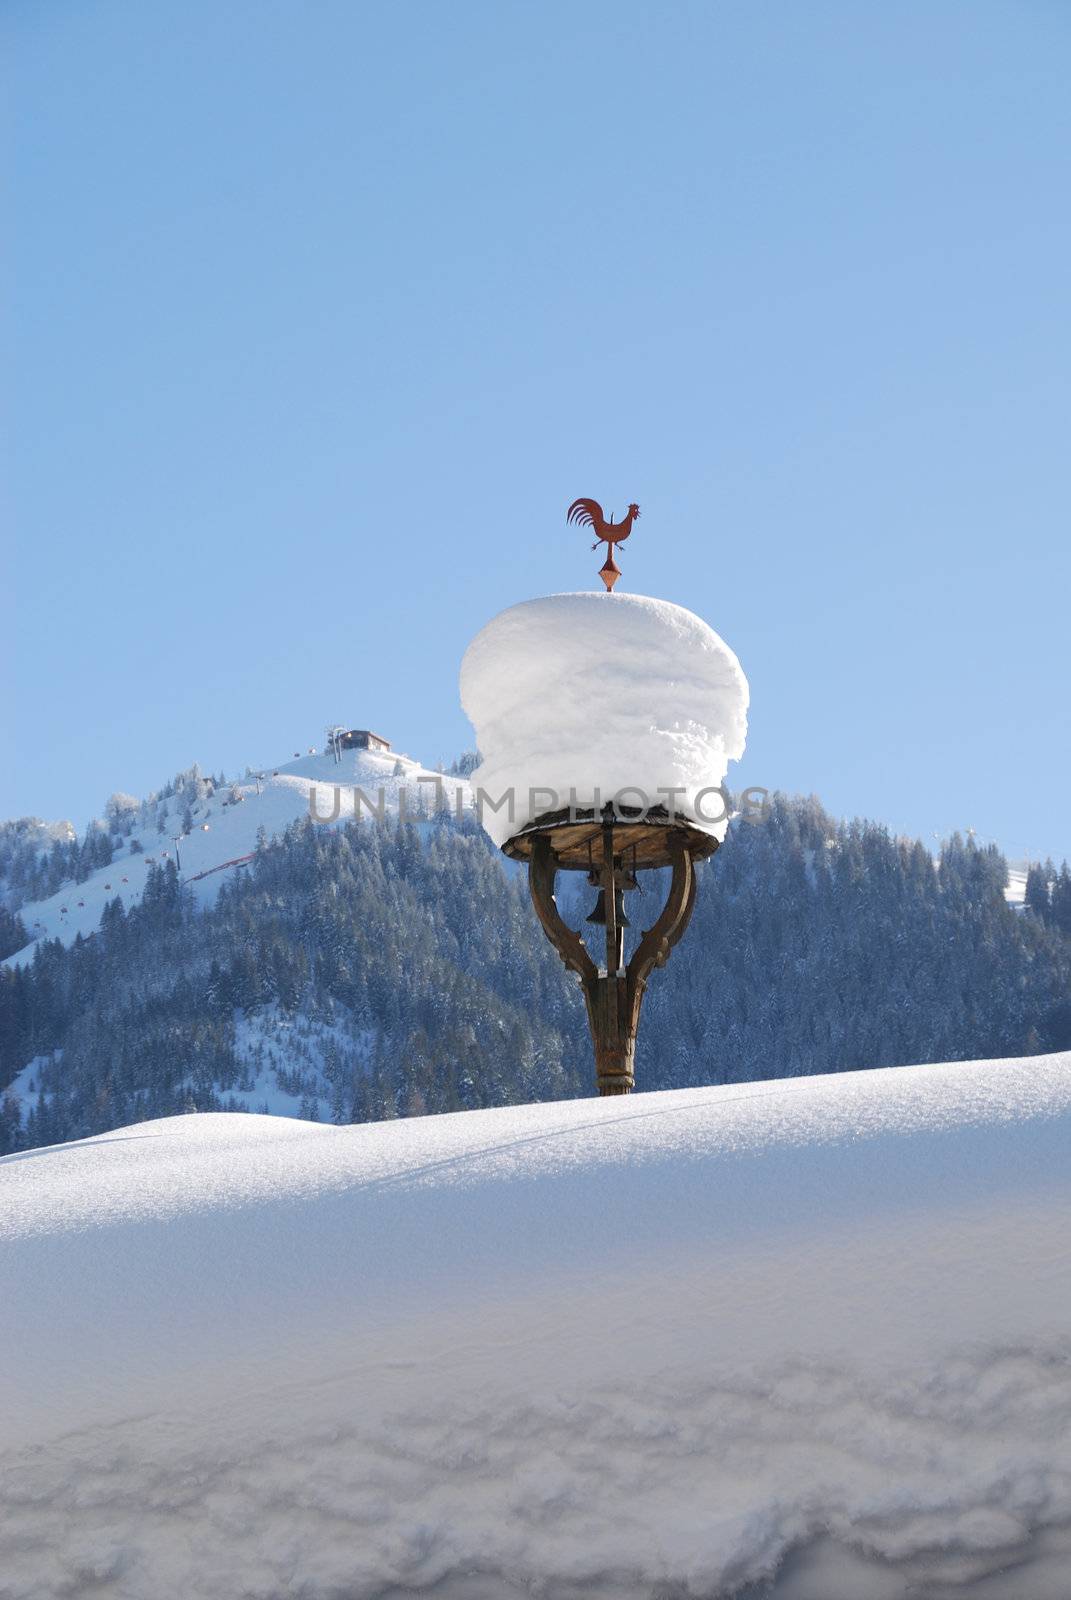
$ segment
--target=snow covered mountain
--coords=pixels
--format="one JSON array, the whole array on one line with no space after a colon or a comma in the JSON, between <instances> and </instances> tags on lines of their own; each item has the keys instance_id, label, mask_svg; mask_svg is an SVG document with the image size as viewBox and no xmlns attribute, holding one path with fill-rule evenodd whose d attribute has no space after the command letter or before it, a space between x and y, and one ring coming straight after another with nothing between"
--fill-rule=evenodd
<instances>
[{"instance_id":1,"label":"snow covered mountain","mask_svg":"<svg viewBox=\"0 0 1071 1600\"><path fill-rule=\"evenodd\" d=\"M324 819L332 815L336 785L342 789L340 823L354 817L353 789L361 789L371 804L395 815L402 804L415 816L434 805L441 780L443 801L452 812L469 801L467 780L433 772L406 755L345 748L337 761L331 752L302 754L237 782L218 785L209 779L194 779L187 788L140 806L132 799L125 815L124 846L108 865L96 868L83 883L68 882L48 897L17 906L31 942L7 959L11 966L31 961L35 945L42 939L58 939L66 946L98 929L105 905L118 897L125 909L140 901L151 865L174 859L200 906L211 904L225 879L248 864L259 840L276 838L292 823L310 815L310 798L316 795L316 813ZM41 850L55 837L71 837L70 823L39 824ZM128 841L136 836L142 848L132 854ZM372 815L362 805L361 816Z\"/></svg>"},{"instance_id":2,"label":"snow covered mountain","mask_svg":"<svg viewBox=\"0 0 1071 1600\"><path fill-rule=\"evenodd\" d=\"M0 1237L3 1249L0 1484L0 1589L6 1600L82 1595L329 1600L495 1600L537 1595L547 1600L968 1600L1064 1600L1071 1558L1071 1054L515 1107L347 1128L225 1115L175 1117L0 1161Z\"/></svg>"},{"instance_id":3,"label":"snow covered mountain","mask_svg":"<svg viewBox=\"0 0 1071 1600\"><path fill-rule=\"evenodd\" d=\"M232 782L185 774L185 784L140 802L129 796L113 796L112 814L98 825L102 836L109 825L119 829L111 862L92 869L82 882L68 877L55 892L34 899L8 883L1 899L21 916L29 940L1 964L19 967L31 962L37 943L56 938L66 947L98 930L105 905L118 898L125 909L140 902L151 866L175 859L199 906L212 905L223 882L248 865L259 841L276 839L290 824L309 815L312 796L320 818L332 815L335 786L342 788L340 824L354 816L353 791L359 789L388 814L397 815L400 805L416 817L439 800L435 781L442 781L442 801L453 816L473 803L468 779L437 772L402 753L347 749L337 763L333 754L310 751ZM24 818L0 825L17 851L44 859L52 845L73 843L76 836L71 823ZM1016 863L1009 870L1005 898L1015 909L1023 909L1027 865ZM360 816L370 817L369 808L362 806Z\"/></svg>"},{"instance_id":4,"label":"snow covered mountain","mask_svg":"<svg viewBox=\"0 0 1071 1600\"><path fill-rule=\"evenodd\" d=\"M189 769L143 801L114 794L101 821L76 840L66 826L0 823L0 1153L57 1142L187 1110L241 1110L346 1122L569 1096L587 1090L590 1061L580 998L533 920L524 878L477 827L465 779L442 778L442 813L407 829L390 819L436 807L436 775L404 755L349 749L336 761L311 752L233 783ZM739 826L707 869L688 939L651 988L638 1053L641 1085L665 1088L932 1060L1033 1054L1071 1044L1069 895L1045 909L1037 894L1022 916L1026 877L1010 882L1004 857L973 839L948 841L938 856L871 823L837 823L814 801L774 796L763 827ZM581 929L590 903L581 873L559 885L565 913ZM355 786L384 808L386 822L347 824ZM654 903L638 893L629 907L637 937ZM331 816L339 790L339 825L307 823L314 793L319 817Z\"/></svg>"}]
</instances>

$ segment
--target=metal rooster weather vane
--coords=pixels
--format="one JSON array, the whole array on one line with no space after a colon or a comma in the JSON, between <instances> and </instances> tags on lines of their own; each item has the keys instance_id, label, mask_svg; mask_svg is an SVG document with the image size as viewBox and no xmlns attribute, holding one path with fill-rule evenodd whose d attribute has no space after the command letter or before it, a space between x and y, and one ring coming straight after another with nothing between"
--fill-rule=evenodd
<instances>
[{"instance_id":1,"label":"metal rooster weather vane","mask_svg":"<svg viewBox=\"0 0 1071 1600\"><path fill-rule=\"evenodd\" d=\"M614 559L614 545L622 543L630 536L634 522L640 516L640 507L634 503L629 504L627 514L622 523L616 524L612 517L607 521L598 502L590 498L577 498L567 510L567 522L592 528L596 534L596 540L591 549L597 549L600 543L607 543L607 558L599 573L609 594L621 573Z\"/></svg>"}]
</instances>

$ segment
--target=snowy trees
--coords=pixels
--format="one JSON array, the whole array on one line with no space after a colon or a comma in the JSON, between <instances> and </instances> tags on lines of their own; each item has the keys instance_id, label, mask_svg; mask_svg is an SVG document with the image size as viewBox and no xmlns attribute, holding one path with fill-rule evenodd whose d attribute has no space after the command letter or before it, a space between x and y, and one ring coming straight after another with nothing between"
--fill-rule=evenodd
<instances>
[{"instance_id":1,"label":"snowy trees","mask_svg":"<svg viewBox=\"0 0 1071 1600\"><path fill-rule=\"evenodd\" d=\"M0 961L28 944L29 935L20 917L0 905Z\"/></svg>"},{"instance_id":2,"label":"snowy trees","mask_svg":"<svg viewBox=\"0 0 1071 1600\"><path fill-rule=\"evenodd\" d=\"M1051 899L1051 917L1053 925L1065 936L1071 936L1071 870L1065 861L1052 884Z\"/></svg>"},{"instance_id":3,"label":"snowy trees","mask_svg":"<svg viewBox=\"0 0 1071 1600\"><path fill-rule=\"evenodd\" d=\"M1071 938L1071 869L1065 861L1057 872L1050 860L1043 867L1034 863L1028 870L1025 892L1025 905L1035 918Z\"/></svg>"},{"instance_id":4,"label":"snowy trees","mask_svg":"<svg viewBox=\"0 0 1071 1600\"><path fill-rule=\"evenodd\" d=\"M703 868L693 927L651 995L637 1051L637 1082L660 1087L1063 1048L1068 1034L1062 1018L1071 980L1071 946L1059 934L1013 912L1004 901L1004 863L996 853L953 838L936 864L919 844L892 838L884 828L862 823L836 824L813 803L774 797L767 825L735 828L723 851Z\"/></svg>"},{"instance_id":5,"label":"snowy trees","mask_svg":"<svg viewBox=\"0 0 1071 1600\"><path fill-rule=\"evenodd\" d=\"M1024 900L1025 908L1042 921L1048 921L1050 910L1050 883L1053 875L1051 861L1045 869L1035 863L1029 866L1026 879Z\"/></svg>"},{"instance_id":6,"label":"snowy trees","mask_svg":"<svg viewBox=\"0 0 1071 1600\"><path fill-rule=\"evenodd\" d=\"M105 806L105 819L114 833L124 834L129 832L140 809L140 804L136 797L117 791L110 796Z\"/></svg>"},{"instance_id":7,"label":"snowy trees","mask_svg":"<svg viewBox=\"0 0 1071 1600\"><path fill-rule=\"evenodd\" d=\"M359 1120L591 1093L591 1065L581 997L535 925L523 880L503 863L472 820L416 825L389 819L327 829L296 823L281 840L262 843L251 866L225 886L212 910L196 912L171 860L151 868L141 904L108 906L100 934L68 948L44 940L29 968L0 971L0 1091L33 1059L36 1103L16 1129L8 1111L0 1136L23 1143L76 1137L147 1116L181 1112L191 1094L201 1111L225 1108L244 1072L235 1050L236 1015L266 1015L331 1036L316 1094L295 1060L292 1091L319 1103L321 1116ZM656 1088L1071 1047L1071 943L1058 920L1071 896L1071 873L1051 870L1028 915L1016 915L1003 900L1003 859L969 841L951 840L936 863L924 847L866 823L835 824L815 801L774 797L765 825L735 825L724 848L703 867L694 924L669 966L652 980L638 1048L637 1084ZM629 895L630 942L648 925L658 894Z\"/></svg>"}]
</instances>

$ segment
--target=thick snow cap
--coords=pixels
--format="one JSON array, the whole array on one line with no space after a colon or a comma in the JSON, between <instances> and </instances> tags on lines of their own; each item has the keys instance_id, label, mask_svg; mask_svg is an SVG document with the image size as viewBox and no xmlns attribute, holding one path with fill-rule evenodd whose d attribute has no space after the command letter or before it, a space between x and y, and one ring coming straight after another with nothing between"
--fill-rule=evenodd
<instances>
[{"instance_id":1,"label":"thick snow cap","mask_svg":"<svg viewBox=\"0 0 1071 1600\"><path fill-rule=\"evenodd\" d=\"M534 599L512 606L491 620L471 642L460 668L461 701L474 727L483 761L470 780L494 802L510 792L513 807L481 805L483 827L499 846L540 815L575 804L578 809L607 803L619 794L623 806L636 806L638 788L652 806L671 804L664 791L676 790L674 812L721 840L727 824L719 795L702 795L723 783L729 762L743 755L749 687L735 654L703 620L681 606L645 596L579 592Z\"/></svg>"}]
</instances>

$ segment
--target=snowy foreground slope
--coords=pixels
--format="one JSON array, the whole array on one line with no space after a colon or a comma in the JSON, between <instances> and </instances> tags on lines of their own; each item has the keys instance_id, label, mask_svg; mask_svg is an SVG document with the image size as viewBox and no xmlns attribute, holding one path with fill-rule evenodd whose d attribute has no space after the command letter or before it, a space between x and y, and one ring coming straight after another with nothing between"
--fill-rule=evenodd
<instances>
[{"instance_id":1,"label":"snowy foreground slope","mask_svg":"<svg viewBox=\"0 0 1071 1600\"><path fill-rule=\"evenodd\" d=\"M789 1600L880 1600L900 1596L1067 1600L1071 1553L1071 1055L936 1066L508 1109L344 1128L233 1114L167 1119L0 1161L1 1318L0 1595L349 1599L424 1594L463 1600L519 1595L616 1600L770 1594Z\"/></svg>"}]
</instances>

